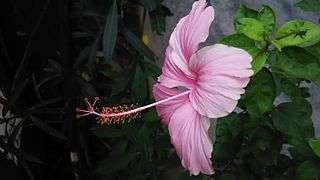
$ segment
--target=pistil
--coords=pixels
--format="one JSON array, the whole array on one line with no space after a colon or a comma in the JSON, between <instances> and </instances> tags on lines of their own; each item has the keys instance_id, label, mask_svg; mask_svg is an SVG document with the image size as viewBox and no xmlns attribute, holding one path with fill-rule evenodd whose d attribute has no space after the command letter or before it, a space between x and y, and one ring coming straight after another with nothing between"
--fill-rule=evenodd
<instances>
[{"instance_id":1,"label":"pistil","mask_svg":"<svg viewBox=\"0 0 320 180\"><path fill-rule=\"evenodd\" d=\"M93 103L91 104L88 99L89 98L84 98L84 100L87 105L87 110L85 110L77 108L76 110L77 114L77 118L79 118L90 115L94 115L98 116L99 120L99 123L104 124L116 124L125 122L125 120L131 121L133 119L140 117L142 111L155 106L169 101L180 97L186 95L190 93L190 89L181 93L153 103L141 107L137 107L134 105L129 105L131 106L124 105L113 107L103 107L101 112L97 112L95 107L97 102L100 99L96 97Z\"/></svg>"}]
</instances>

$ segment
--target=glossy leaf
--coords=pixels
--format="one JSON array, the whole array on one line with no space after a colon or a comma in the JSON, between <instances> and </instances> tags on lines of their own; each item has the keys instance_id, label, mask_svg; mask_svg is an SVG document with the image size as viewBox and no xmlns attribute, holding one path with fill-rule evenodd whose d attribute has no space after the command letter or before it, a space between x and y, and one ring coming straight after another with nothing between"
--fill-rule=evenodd
<instances>
[{"instance_id":1,"label":"glossy leaf","mask_svg":"<svg viewBox=\"0 0 320 180\"><path fill-rule=\"evenodd\" d=\"M256 48L254 48L248 51L251 55L253 59L252 63L251 61L252 69L253 70L255 74L259 72L264 66L267 60L267 54L261 50Z\"/></svg>"},{"instance_id":2,"label":"glossy leaf","mask_svg":"<svg viewBox=\"0 0 320 180\"><path fill-rule=\"evenodd\" d=\"M255 10L249 8L243 5L241 5L238 10L236 16L235 20L236 22L236 29L238 33L243 33L247 36L254 40L261 41L266 40L266 38L270 38L275 27L275 14L272 9L272 8L264 4L259 12Z\"/></svg>"},{"instance_id":3,"label":"glossy leaf","mask_svg":"<svg viewBox=\"0 0 320 180\"><path fill-rule=\"evenodd\" d=\"M220 42L223 44L239 48L243 49L247 51L255 47L255 41L249 38L243 34L232 34L234 35L230 35L223 38Z\"/></svg>"},{"instance_id":4,"label":"glossy leaf","mask_svg":"<svg viewBox=\"0 0 320 180\"><path fill-rule=\"evenodd\" d=\"M263 23L266 30L269 35L271 35L275 27L276 19L275 14L272 9L272 8L266 5L263 5L263 6L258 15L258 19Z\"/></svg>"},{"instance_id":5,"label":"glossy leaf","mask_svg":"<svg viewBox=\"0 0 320 180\"><path fill-rule=\"evenodd\" d=\"M282 91L288 95L293 102L297 102L297 103L304 100L303 91L302 93L303 89L298 87L300 86L299 85L292 81L289 80L291 79L282 78L280 81Z\"/></svg>"},{"instance_id":6,"label":"glossy leaf","mask_svg":"<svg viewBox=\"0 0 320 180\"><path fill-rule=\"evenodd\" d=\"M302 47L312 45L320 41L320 26L313 23L309 21L301 20L292 20L282 25L278 30L276 34L276 38L273 42L276 47L280 49L287 46L300 46Z\"/></svg>"},{"instance_id":7,"label":"glossy leaf","mask_svg":"<svg viewBox=\"0 0 320 180\"><path fill-rule=\"evenodd\" d=\"M246 93L244 97L244 105L246 109L252 118L259 118L265 113L272 110L273 104L276 94L275 89L275 85L271 74L267 69L263 69L255 75L252 79L247 89Z\"/></svg>"},{"instance_id":8,"label":"glossy leaf","mask_svg":"<svg viewBox=\"0 0 320 180\"><path fill-rule=\"evenodd\" d=\"M273 68L273 70L285 75L285 76L293 78L299 78L306 79L312 81L318 85L320 85L320 63L317 58L317 57L305 50L305 49L297 47L289 47L291 48L286 48L282 50L282 52L277 53L277 57L273 60L271 64Z\"/></svg>"},{"instance_id":9,"label":"glossy leaf","mask_svg":"<svg viewBox=\"0 0 320 180\"><path fill-rule=\"evenodd\" d=\"M238 33L242 33L254 40L260 41L264 41L265 39L266 30L265 29L263 23L258 20L251 18L242 18L236 21L237 24L236 29Z\"/></svg>"}]
</instances>

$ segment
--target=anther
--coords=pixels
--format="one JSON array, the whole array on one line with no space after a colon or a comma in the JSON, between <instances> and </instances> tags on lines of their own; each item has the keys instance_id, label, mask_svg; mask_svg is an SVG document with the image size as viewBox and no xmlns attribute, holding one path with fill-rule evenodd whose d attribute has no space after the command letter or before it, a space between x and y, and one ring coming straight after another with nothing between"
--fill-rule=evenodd
<instances>
[{"instance_id":1,"label":"anther","mask_svg":"<svg viewBox=\"0 0 320 180\"><path fill-rule=\"evenodd\" d=\"M127 114L123 113L129 111L136 108L136 106L134 105L129 105L131 106L125 105L120 105L122 106L108 107L103 107L101 112L102 116L99 119L99 123L102 124L122 124L127 121L128 122L129 122L133 119L139 118L141 114L142 113L138 112Z\"/></svg>"}]
</instances>

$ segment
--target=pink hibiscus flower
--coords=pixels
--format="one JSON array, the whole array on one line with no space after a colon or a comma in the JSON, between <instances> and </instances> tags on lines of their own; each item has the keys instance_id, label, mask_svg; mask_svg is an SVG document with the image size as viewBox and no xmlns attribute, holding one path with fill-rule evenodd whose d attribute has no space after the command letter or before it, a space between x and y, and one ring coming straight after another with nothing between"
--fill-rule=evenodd
<instances>
[{"instance_id":1,"label":"pink hibiscus flower","mask_svg":"<svg viewBox=\"0 0 320 180\"><path fill-rule=\"evenodd\" d=\"M133 106L108 107L104 107L100 113L95 110L95 103L97 99L91 105L86 98L85 100L88 106L86 110L77 109L77 112L81 112L78 117L94 114L100 117L100 123L118 123L123 121L128 118L135 118L139 116L139 112L148 108L155 106L162 122L168 127L171 138L171 142L175 148L178 155L181 159L182 166L189 170L192 175L197 175L201 172L209 175L214 173L211 161L211 156L213 148L212 142L208 134L208 130L210 125L210 118L219 118L227 115L234 110L239 99L249 81L249 77L254 74L251 68L252 57L244 50L219 44L208 46L198 50L199 44L207 39L209 32L209 28L214 18L214 12L213 7L207 5L205 0L199 0L193 4L191 12L179 21L170 38L169 45L166 51L166 55L162 73L153 88L153 92L156 102L142 107L137 108Z\"/></svg>"},{"instance_id":2,"label":"pink hibiscus flower","mask_svg":"<svg viewBox=\"0 0 320 180\"><path fill-rule=\"evenodd\" d=\"M213 146L208 131L210 124L210 118L219 118L227 115L235 109L237 102L240 98L240 94L244 93L244 87L249 83L249 77L254 73L251 69L251 56L244 50L219 44L208 46L198 50L199 44L207 39L209 32L209 28L214 18L214 10L211 6L207 7L205 0L199 0L193 4L191 12L186 16L180 20L171 35L161 76L159 78L158 83L154 85L153 92L156 102L170 97L179 96L179 97L156 106L158 112L162 120L168 127L171 138L171 142L174 146L183 166L190 171L191 174L196 175L200 172L207 174L213 174L214 171L210 160Z\"/></svg>"}]
</instances>

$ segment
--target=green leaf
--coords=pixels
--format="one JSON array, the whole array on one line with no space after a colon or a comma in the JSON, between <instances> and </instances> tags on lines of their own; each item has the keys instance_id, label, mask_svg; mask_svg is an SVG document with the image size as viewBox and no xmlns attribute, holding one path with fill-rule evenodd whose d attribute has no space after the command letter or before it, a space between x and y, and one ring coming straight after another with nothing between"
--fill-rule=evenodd
<instances>
[{"instance_id":1,"label":"green leaf","mask_svg":"<svg viewBox=\"0 0 320 180\"><path fill-rule=\"evenodd\" d=\"M166 28L166 20L164 14L163 14L161 9L158 10L152 13L150 13L150 18L152 30L156 32L158 35L162 35L165 32Z\"/></svg>"},{"instance_id":2,"label":"green leaf","mask_svg":"<svg viewBox=\"0 0 320 180\"><path fill-rule=\"evenodd\" d=\"M299 78L306 79L312 81L318 85L320 85L320 63L317 58L312 54L305 50L305 49L297 47L287 47L282 50L282 52L278 52L271 64L273 71L275 71L282 74L287 77L292 78Z\"/></svg>"},{"instance_id":3,"label":"green leaf","mask_svg":"<svg viewBox=\"0 0 320 180\"><path fill-rule=\"evenodd\" d=\"M270 38L275 27L275 14L270 6L264 5L263 6L259 12L255 10L245 7L247 6L241 5L237 12L235 20L237 24L235 24L237 32L242 33L254 40L261 41L265 40L267 37Z\"/></svg>"},{"instance_id":4,"label":"green leaf","mask_svg":"<svg viewBox=\"0 0 320 180\"><path fill-rule=\"evenodd\" d=\"M247 89L246 94L244 97L244 105L249 114L252 118L259 118L265 113L271 110L273 106L273 102L275 98L276 95L275 86L271 73L265 68L264 68L255 75L251 81Z\"/></svg>"},{"instance_id":5,"label":"green leaf","mask_svg":"<svg viewBox=\"0 0 320 180\"><path fill-rule=\"evenodd\" d=\"M247 51L255 47L255 41L249 38L243 34L232 34L234 35L225 36L220 42L223 44L239 48L243 49Z\"/></svg>"},{"instance_id":6,"label":"green leaf","mask_svg":"<svg viewBox=\"0 0 320 180\"><path fill-rule=\"evenodd\" d=\"M291 135L295 135L299 134L306 138L308 138L313 137L314 133L313 124L311 119L312 109L312 108L309 102L305 100L303 103L298 104L290 102L281 104L272 112L274 124L275 124L277 129L286 134Z\"/></svg>"},{"instance_id":7,"label":"green leaf","mask_svg":"<svg viewBox=\"0 0 320 180\"><path fill-rule=\"evenodd\" d=\"M269 150L276 147L276 139L274 135L273 130L271 130L268 128L257 127L253 132L250 137L252 137L252 140L255 146L255 148L259 148L260 150L265 151L269 149Z\"/></svg>"},{"instance_id":8,"label":"green leaf","mask_svg":"<svg viewBox=\"0 0 320 180\"><path fill-rule=\"evenodd\" d=\"M148 161L152 161L152 156L154 151L153 142L153 138L152 133L153 135L152 128L149 124L146 123L141 126L136 134L135 133L136 137L135 140L137 141L135 142L141 150L140 152L142 152L144 158L148 160Z\"/></svg>"},{"instance_id":9,"label":"green leaf","mask_svg":"<svg viewBox=\"0 0 320 180\"><path fill-rule=\"evenodd\" d=\"M299 102L304 100L303 92L303 88L299 88L299 84L295 84L294 82L290 81L290 79L285 78L281 78L280 81L282 91L288 95L293 102L295 102L299 103Z\"/></svg>"},{"instance_id":10,"label":"green leaf","mask_svg":"<svg viewBox=\"0 0 320 180\"><path fill-rule=\"evenodd\" d=\"M143 64L144 70L145 70L145 74L149 77L152 77L155 81L160 74L161 72L161 67L157 64L155 62L151 61L145 57L146 58L144 58L140 60Z\"/></svg>"},{"instance_id":11,"label":"green leaf","mask_svg":"<svg viewBox=\"0 0 320 180\"><path fill-rule=\"evenodd\" d=\"M236 13L235 21L238 22L236 21L242 18L257 18L258 15L258 11L257 11L253 9L251 9L244 5L240 5L240 6Z\"/></svg>"},{"instance_id":12,"label":"green leaf","mask_svg":"<svg viewBox=\"0 0 320 180\"><path fill-rule=\"evenodd\" d=\"M92 129L94 134L99 138L115 138L123 136L123 132L119 129L114 127L108 126L101 126L93 128Z\"/></svg>"},{"instance_id":13,"label":"green leaf","mask_svg":"<svg viewBox=\"0 0 320 180\"><path fill-rule=\"evenodd\" d=\"M169 16L173 15L170 10L170 9L163 5L161 5L153 11L151 12L149 12L150 18L151 27L153 31L155 31L158 35L162 35L166 30L166 17Z\"/></svg>"},{"instance_id":14,"label":"green leaf","mask_svg":"<svg viewBox=\"0 0 320 180\"><path fill-rule=\"evenodd\" d=\"M258 20L251 18L242 18L238 20L237 21L236 28L236 32L245 34L245 35L254 40L260 41L264 41L265 37L266 31L264 27L263 23Z\"/></svg>"},{"instance_id":15,"label":"green leaf","mask_svg":"<svg viewBox=\"0 0 320 180\"><path fill-rule=\"evenodd\" d=\"M155 56L151 49L143 43L141 39L136 36L135 34L125 27L123 27L122 32L125 37L127 40L137 51L151 60L154 60Z\"/></svg>"},{"instance_id":16,"label":"green leaf","mask_svg":"<svg viewBox=\"0 0 320 180\"><path fill-rule=\"evenodd\" d=\"M219 118L217 121L216 130L215 132L216 138L213 150L214 152L214 159L217 161L223 161L231 159L235 156L236 152L236 147L239 146L239 135L241 131L242 124L240 120L238 115L234 113L231 114L223 118Z\"/></svg>"},{"instance_id":17,"label":"green leaf","mask_svg":"<svg viewBox=\"0 0 320 180\"><path fill-rule=\"evenodd\" d=\"M297 172L300 180L313 180L318 179L320 174L319 173L320 166L314 162L310 160L307 160L300 164L298 168L297 167Z\"/></svg>"},{"instance_id":18,"label":"green leaf","mask_svg":"<svg viewBox=\"0 0 320 180\"><path fill-rule=\"evenodd\" d=\"M320 0L303 0L295 4L295 6L300 7L302 10L307 11L311 11L315 12L320 11Z\"/></svg>"},{"instance_id":19,"label":"green leaf","mask_svg":"<svg viewBox=\"0 0 320 180\"><path fill-rule=\"evenodd\" d=\"M112 59L112 55L116 44L118 29L118 18L117 1L115 0L113 0L113 3L110 8L106 17L105 27L103 35L103 51L105 56L105 60L108 61L109 61Z\"/></svg>"},{"instance_id":20,"label":"green leaf","mask_svg":"<svg viewBox=\"0 0 320 180\"><path fill-rule=\"evenodd\" d=\"M318 139L310 139L309 141L309 145L312 149L315 154L319 157L320 157L320 140Z\"/></svg>"},{"instance_id":21,"label":"green leaf","mask_svg":"<svg viewBox=\"0 0 320 180\"><path fill-rule=\"evenodd\" d=\"M302 47L312 45L320 41L320 29L319 25L317 25L311 22L303 20L294 20L286 23L281 26L277 31L275 40L273 42L275 46L279 49L280 49L287 46L300 46Z\"/></svg>"},{"instance_id":22,"label":"green leaf","mask_svg":"<svg viewBox=\"0 0 320 180\"><path fill-rule=\"evenodd\" d=\"M293 145L296 150L301 154L306 155L310 155L312 149L308 145L306 138L310 138L314 136L314 132L313 125L311 117L312 110L311 106L307 100L298 104L290 102L280 104L277 108L273 110L272 115L272 119L275 127L287 137L289 144Z\"/></svg>"},{"instance_id":23,"label":"green leaf","mask_svg":"<svg viewBox=\"0 0 320 180\"><path fill-rule=\"evenodd\" d=\"M253 72L254 70L254 74L258 73L264 66L266 62L267 58L267 57L266 53L261 50L257 48L254 48L248 51L251 55L253 59L252 63L251 61L252 67Z\"/></svg>"},{"instance_id":24,"label":"green leaf","mask_svg":"<svg viewBox=\"0 0 320 180\"><path fill-rule=\"evenodd\" d=\"M144 102L147 96L147 90L148 90L144 73L142 70L141 66L138 64L137 63L135 73L131 88L132 89L133 97L136 102Z\"/></svg>"},{"instance_id":25,"label":"green leaf","mask_svg":"<svg viewBox=\"0 0 320 180\"><path fill-rule=\"evenodd\" d=\"M274 31L276 18L275 15L275 14L272 9L272 8L264 4L258 15L258 19L263 23L266 30L269 36L271 36L272 32Z\"/></svg>"},{"instance_id":26,"label":"green leaf","mask_svg":"<svg viewBox=\"0 0 320 180\"><path fill-rule=\"evenodd\" d=\"M316 58L317 56L317 58L320 63L320 42L311 46L306 47L303 49L305 49L310 53L314 55Z\"/></svg>"}]
</instances>

